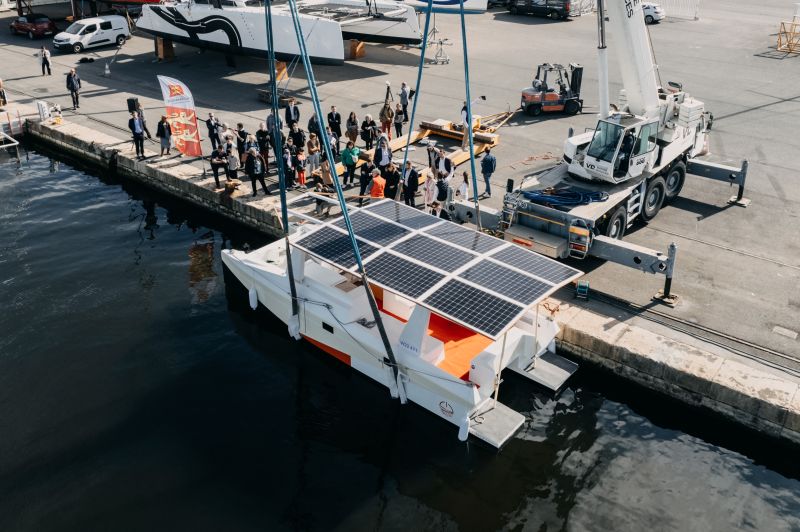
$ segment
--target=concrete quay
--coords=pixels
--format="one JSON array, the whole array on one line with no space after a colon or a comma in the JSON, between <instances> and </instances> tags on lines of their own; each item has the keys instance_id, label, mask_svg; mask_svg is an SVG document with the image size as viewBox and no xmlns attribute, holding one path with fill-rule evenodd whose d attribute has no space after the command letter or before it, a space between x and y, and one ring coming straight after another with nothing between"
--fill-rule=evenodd
<instances>
[{"instance_id":1,"label":"concrete quay","mask_svg":"<svg viewBox=\"0 0 800 532\"><path fill-rule=\"evenodd\" d=\"M691 345L666 332L662 334L614 317L613 312L602 312L562 299L553 299L550 303L560 308L556 318L562 329L557 343L561 353L603 368L636 383L688 404L702 408L770 436L800 444L800 379L752 363L748 364L730 355L712 353L701 345ZM33 140L98 167L116 171L121 177L133 179L192 204L273 236L281 234L276 198L264 198L257 201L248 201L250 195L237 192L230 198L215 190L213 179L192 165L137 160L131 152L130 142L69 122L58 125L27 119L25 131Z\"/></svg>"}]
</instances>

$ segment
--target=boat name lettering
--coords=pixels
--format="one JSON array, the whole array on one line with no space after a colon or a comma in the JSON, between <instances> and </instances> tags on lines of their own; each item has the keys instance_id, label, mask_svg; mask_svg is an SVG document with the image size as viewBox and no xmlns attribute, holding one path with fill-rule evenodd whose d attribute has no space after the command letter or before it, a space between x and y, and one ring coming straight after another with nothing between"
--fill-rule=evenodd
<instances>
[{"instance_id":1,"label":"boat name lettering","mask_svg":"<svg viewBox=\"0 0 800 532\"><path fill-rule=\"evenodd\" d=\"M401 339L400 344L401 346L413 352L419 353L419 349L416 347Z\"/></svg>"}]
</instances>

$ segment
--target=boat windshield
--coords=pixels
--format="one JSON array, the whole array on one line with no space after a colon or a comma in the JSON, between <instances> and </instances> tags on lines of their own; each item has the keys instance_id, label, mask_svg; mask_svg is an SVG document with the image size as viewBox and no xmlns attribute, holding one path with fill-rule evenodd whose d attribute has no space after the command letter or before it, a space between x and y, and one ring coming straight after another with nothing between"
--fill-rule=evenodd
<instances>
[{"instance_id":1,"label":"boat windshield","mask_svg":"<svg viewBox=\"0 0 800 532\"><path fill-rule=\"evenodd\" d=\"M83 30L85 26L82 24L78 23L74 23L68 27L65 31L66 33L73 34L78 34Z\"/></svg>"},{"instance_id":2,"label":"boat windshield","mask_svg":"<svg viewBox=\"0 0 800 532\"><path fill-rule=\"evenodd\" d=\"M612 161L621 137L624 128L620 125L600 120L586 155L596 159L608 162Z\"/></svg>"}]
</instances>

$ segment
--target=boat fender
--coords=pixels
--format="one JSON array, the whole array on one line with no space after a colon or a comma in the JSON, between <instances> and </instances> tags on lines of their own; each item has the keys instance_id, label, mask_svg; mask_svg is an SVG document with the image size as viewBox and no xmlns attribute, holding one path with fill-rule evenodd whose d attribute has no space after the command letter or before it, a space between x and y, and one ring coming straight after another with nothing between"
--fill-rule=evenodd
<instances>
[{"instance_id":1,"label":"boat fender","mask_svg":"<svg viewBox=\"0 0 800 532\"><path fill-rule=\"evenodd\" d=\"M252 310L256 310L258 305L258 295L256 290L254 286L249 289L249 303Z\"/></svg>"},{"instance_id":2,"label":"boat fender","mask_svg":"<svg viewBox=\"0 0 800 532\"><path fill-rule=\"evenodd\" d=\"M289 335L296 340L301 340L300 329L300 324L299 315L292 315L287 322Z\"/></svg>"},{"instance_id":3,"label":"boat fender","mask_svg":"<svg viewBox=\"0 0 800 532\"><path fill-rule=\"evenodd\" d=\"M384 364L384 369L386 373L388 385L391 397L396 400L399 396L397 385L392 367L388 364Z\"/></svg>"},{"instance_id":4,"label":"boat fender","mask_svg":"<svg viewBox=\"0 0 800 532\"><path fill-rule=\"evenodd\" d=\"M461 441L466 441L469 436L470 422L470 418L466 415L459 426L458 439Z\"/></svg>"}]
</instances>

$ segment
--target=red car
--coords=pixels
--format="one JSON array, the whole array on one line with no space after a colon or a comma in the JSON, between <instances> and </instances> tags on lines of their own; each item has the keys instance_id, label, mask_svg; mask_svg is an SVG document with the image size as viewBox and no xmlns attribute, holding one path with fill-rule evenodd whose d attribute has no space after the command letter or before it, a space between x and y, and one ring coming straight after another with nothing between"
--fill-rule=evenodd
<instances>
[{"instance_id":1,"label":"red car","mask_svg":"<svg viewBox=\"0 0 800 532\"><path fill-rule=\"evenodd\" d=\"M56 34L58 30L54 22L45 15L35 14L28 14L28 15L17 17L11 22L10 29L12 34L25 34L31 39L38 37L42 37Z\"/></svg>"}]
</instances>

